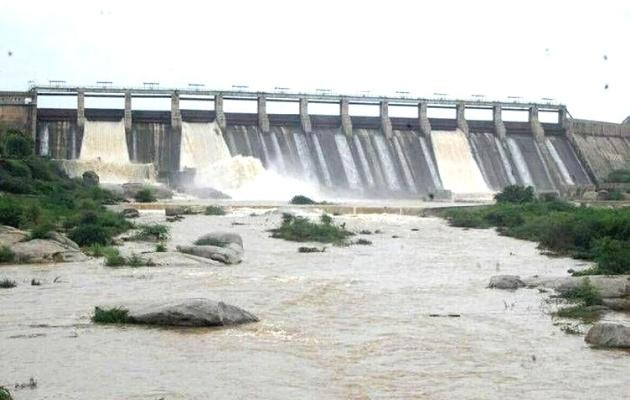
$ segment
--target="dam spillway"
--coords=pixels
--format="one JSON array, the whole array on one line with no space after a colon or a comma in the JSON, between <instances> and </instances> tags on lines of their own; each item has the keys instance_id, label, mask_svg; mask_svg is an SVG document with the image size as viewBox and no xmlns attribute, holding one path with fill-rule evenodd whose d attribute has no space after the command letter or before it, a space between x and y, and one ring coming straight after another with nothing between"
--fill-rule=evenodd
<instances>
[{"instance_id":1,"label":"dam spillway","mask_svg":"<svg viewBox=\"0 0 630 400\"><path fill-rule=\"evenodd\" d=\"M295 182L309 183L330 197L359 198L424 198L450 192L456 195L490 195L511 184L532 185L537 192L563 193L602 181L610 170L630 167L630 128L624 125L570 119L564 106L526 103L468 102L434 99L384 98L301 94L135 89L55 88L47 87L27 92L36 105L30 109L36 123L30 125L39 154L63 160L94 158L131 164L152 165L159 179L167 181L185 169L192 168L216 181L218 174L236 177L241 175L225 170L254 171L260 167ZM77 109L36 108L37 95L77 96ZM132 97L171 98L171 111L136 110L131 107ZM125 98L125 109L98 109L85 107L85 96ZM225 112L223 99L256 101L258 112ZM268 114L266 104L274 101L299 103L299 114ZM339 115L309 114L308 103L338 104ZM355 116L348 112L351 104L374 105L380 108L379 116ZM205 100L215 106L210 110L180 108L180 100ZM417 117L389 117L389 107L417 107ZM527 121L502 121L502 109L526 113ZM426 112L434 107L455 110L454 118L434 118ZM478 120L467 118L466 112L471 109L492 111L492 119ZM540 122L538 112L556 113L558 122ZM94 143L100 142L110 147L94 151ZM220 167L208 167L227 157ZM245 167L252 159L257 161Z\"/></svg>"}]
</instances>

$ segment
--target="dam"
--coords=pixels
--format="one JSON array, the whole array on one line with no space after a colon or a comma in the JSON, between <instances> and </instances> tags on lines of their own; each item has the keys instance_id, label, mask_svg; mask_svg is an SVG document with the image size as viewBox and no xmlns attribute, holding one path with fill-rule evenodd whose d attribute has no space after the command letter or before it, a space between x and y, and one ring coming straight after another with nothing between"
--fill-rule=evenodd
<instances>
[{"instance_id":1,"label":"dam","mask_svg":"<svg viewBox=\"0 0 630 400\"><path fill-rule=\"evenodd\" d=\"M533 186L538 193L567 194L603 181L611 170L630 167L630 125L572 119L565 105L558 104L388 97L352 96L274 92L216 91L209 90L41 86L26 92L0 92L0 119L3 123L31 133L37 154L61 160L77 160L89 165L97 162L132 171L130 180L155 179L175 185L185 171L194 171L196 185L216 186L218 181L239 180L241 175L268 172L295 182L308 183L327 195L348 198L421 198L447 196L488 196L511 184ZM170 99L170 110L135 109L131 104L136 99ZM38 107L38 98L76 98L76 108ZM124 100L123 108L89 108L85 106L86 97ZM223 101L256 103L256 112L226 112ZM279 114L266 111L272 103L294 103L295 114ZM333 105L339 112L328 115L309 113L309 105ZM353 115L349 109L355 106L371 106L378 110L377 116ZM207 103L207 109L188 109L180 107L181 102ZM505 112L525 116L518 121L504 118ZM451 119L430 114L436 110L452 113ZM406 110L405 117L389 115L394 108ZM489 116L485 119L475 119L479 112ZM548 117L543 122L539 116L544 113Z\"/></svg>"}]
</instances>

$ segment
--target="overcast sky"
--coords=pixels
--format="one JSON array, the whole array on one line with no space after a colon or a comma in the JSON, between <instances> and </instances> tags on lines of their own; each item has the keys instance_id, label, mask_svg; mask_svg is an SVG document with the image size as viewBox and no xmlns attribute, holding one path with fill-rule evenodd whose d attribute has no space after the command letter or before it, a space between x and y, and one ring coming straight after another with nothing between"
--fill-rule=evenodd
<instances>
[{"instance_id":1,"label":"overcast sky","mask_svg":"<svg viewBox=\"0 0 630 400\"><path fill-rule=\"evenodd\" d=\"M104 79L120 86L140 86L147 81L160 82L160 87L185 87L190 83L204 83L208 89L226 89L235 84L248 86L254 90L270 90L278 86L304 92L326 87L340 93L357 93L368 90L374 95L407 91L424 98L443 92L451 97L467 98L480 93L493 100L516 96L535 102L547 97L566 104L574 117L619 122L630 114L630 1L431 1L243 1L112 1L32 1L0 0L0 89L26 89L30 80L44 85L57 78L71 84L88 85Z\"/></svg>"}]
</instances>

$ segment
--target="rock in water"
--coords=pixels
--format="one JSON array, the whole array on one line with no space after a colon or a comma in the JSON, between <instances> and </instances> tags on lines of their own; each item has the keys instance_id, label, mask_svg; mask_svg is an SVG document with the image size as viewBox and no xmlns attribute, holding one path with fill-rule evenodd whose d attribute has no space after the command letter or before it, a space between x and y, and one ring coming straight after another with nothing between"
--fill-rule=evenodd
<instances>
[{"instance_id":1,"label":"rock in water","mask_svg":"<svg viewBox=\"0 0 630 400\"><path fill-rule=\"evenodd\" d=\"M177 326L196 327L233 325L246 323L257 322L258 318L252 314L238 307L224 303L201 298L173 301L126 308L128 307L122 307L128 310L128 315L133 323L166 326Z\"/></svg>"},{"instance_id":2,"label":"rock in water","mask_svg":"<svg viewBox=\"0 0 630 400\"><path fill-rule=\"evenodd\" d=\"M137 209L133 208L125 208L121 213L121 215L125 218L138 218L140 215L139 211Z\"/></svg>"},{"instance_id":3,"label":"rock in water","mask_svg":"<svg viewBox=\"0 0 630 400\"><path fill-rule=\"evenodd\" d=\"M124 192L124 196L128 198L134 198L139 191L147 188L151 189L153 193L157 199L169 199L173 197L173 192L169 189L163 186L153 185L147 185L143 183L126 183L122 185L122 189Z\"/></svg>"},{"instance_id":4,"label":"rock in water","mask_svg":"<svg viewBox=\"0 0 630 400\"><path fill-rule=\"evenodd\" d=\"M65 239L73 244L64 243L55 240L41 239L36 239L18 243L12 246L12 250L15 254L15 257L18 262L29 263L75 262L84 261L89 258L83 254L75 243L66 238Z\"/></svg>"},{"instance_id":5,"label":"rock in water","mask_svg":"<svg viewBox=\"0 0 630 400\"><path fill-rule=\"evenodd\" d=\"M177 251L182 253L189 254L210 259L221 262L225 264L236 264L241 262L243 251L241 247L233 243L230 243L223 247L208 245L177 246Z\"/></svg>"},{"instance_id":6,"label":"rock in water","mask_svg":"<svg viewBox=\"0 0 630 400\"><path fill-rule=\"evenodd\" d=\"M82 174L83 183L87 186L98 186L100 181L100 179L98 175L94 171L90 170L86 171Z\"/></svg>"},{"instance_id":7,"label":"rock in water","mask_svg":"<svg viewBox=\"0 0 630 400\"><path fill-rule=\"evenodd\" d=\"M586 342L593 345L605 347L609 347L630 348L630 328L620 324L602 323L597 323L589 330L585 338Z\"/></svg>"},{"instance_id":8,"label":"rock in water","mask_svg":"<svg viewBox=\"0 0 630 400\"><path fill-rule=\"evenodd\" d=\"M505 289L513 290L525 286L525 284L520 278L520 276L514 275L499 275L491 277L488 288Z\"/></svg>"},{"instance_id":9,"label":"rock in water","mask_svg":"<svg viewBox=\"0 0 630 400\"><path fill-rule=\"evenodd\" d=\"M201 241L208 240L225 243L228 244L232 243L236 244L242 248L243 248L243 242L241 236L238 234L230 232L213 232L204 235L198 238L197 241Z\"/></svg>"}]
</instances>

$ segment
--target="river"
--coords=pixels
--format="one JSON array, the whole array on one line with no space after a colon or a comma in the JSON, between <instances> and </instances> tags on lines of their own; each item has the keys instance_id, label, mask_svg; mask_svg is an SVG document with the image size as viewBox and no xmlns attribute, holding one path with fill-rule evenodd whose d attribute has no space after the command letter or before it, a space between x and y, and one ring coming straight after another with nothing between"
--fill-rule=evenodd
<instances>
[{"instance_id":1,"label":"river","mask_svg":"<svg viewBox=\"0 0 630 400\"><path fill-rule=\"evenodd\" d=\"M167 246L188 243L210 230L232 230L242 235L245 248L245 262L235 266L186 266L131 268L105 268L100 259L78 264L0 266L0 277L17 280L19 287L0 290L0 384L10 385L35 377L38 388L14 390L14 399L415 399L623 399L630 393L628 352L590 349L580 335L566 335L551 320L544 294L535 289L522 289L514 292L485 289L490 276L500 273L560 275L581 265L579 261L540 255L534 243L498 236L494 231L450 228L440 219L387 215L335 216L336 223L345 222L351 230L380 229L383 233L362 236L374 242L372 246L328 247L325 253L298 254L297 243L270 238L267 230L278 225L279 214L252 215L246 210L226 216L187 216L184 221L170 224L174 233ZM89 323L94 305L115 302L160 300L187 297L206 297L237 305L259 316L259 323L224 329L165 329L136 326L99 326ZM163 214L144 211L142 221L163 221ZM627 316L612 313L605 318L629 320ZM126 244L137 251L151 244ZM42 286L29 286L32 277L42 281Z\"/></svg>"}]
</instances>

